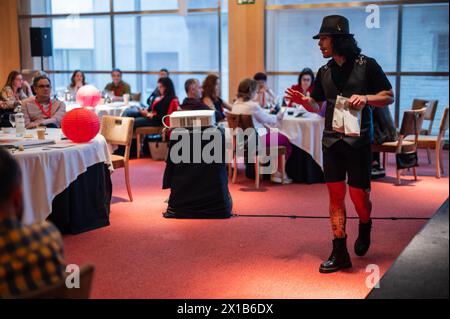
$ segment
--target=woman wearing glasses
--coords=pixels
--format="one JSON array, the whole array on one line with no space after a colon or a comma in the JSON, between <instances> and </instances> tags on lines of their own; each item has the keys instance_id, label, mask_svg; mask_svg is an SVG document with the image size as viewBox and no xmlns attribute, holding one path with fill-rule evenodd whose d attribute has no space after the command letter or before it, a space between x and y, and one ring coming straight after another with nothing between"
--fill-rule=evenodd
<instances>
[{"instance_id":1,"label":"woman wearing glasses","mask_svg":"<svg viewBox=\"0 0 450 319\"><path fill-rule=\"evenodd\" d=\"M61 124L61 121L65 113L65 104L51 97L51 80L45 75L37 76L33 81L33 86L36 96L28 99L23 102L22 111L24 115L26 129L31 129L40 126L45 126L51 128L59 128Z\"/></svg>"}]
</instances>

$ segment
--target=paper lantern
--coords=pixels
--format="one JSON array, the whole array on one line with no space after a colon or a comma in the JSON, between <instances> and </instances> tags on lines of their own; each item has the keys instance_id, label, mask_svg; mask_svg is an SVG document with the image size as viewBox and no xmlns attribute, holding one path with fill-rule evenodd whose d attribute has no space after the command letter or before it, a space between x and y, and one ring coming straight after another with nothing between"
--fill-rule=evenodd
<instances>
[{"instance_id":1,"label":"paper lantern","mask_svg":"<svg viewBox=\"0 0 450 319\"><path fill-rule=\"evenodd\" d=\"M85 107L93 107L97 106L97 105L101 99L102 98L101 93L95 86L91 85L85 85L78 90L76 96L76 101L80 106Z\"/></svg>"},{"instance_id":2,"label":"paper lantern","mask_svg":"<svg viewBox=\"0 0 450 319\"><path fill-rule=\"evenodd\" d=\"M62 120L61 125L62 131L67 138L76 143L85 143L91 141L98 133L100 129L100 122L98 117L93 111L83 108L76 108L66 113Z\"/></svg>"}]
</instances>

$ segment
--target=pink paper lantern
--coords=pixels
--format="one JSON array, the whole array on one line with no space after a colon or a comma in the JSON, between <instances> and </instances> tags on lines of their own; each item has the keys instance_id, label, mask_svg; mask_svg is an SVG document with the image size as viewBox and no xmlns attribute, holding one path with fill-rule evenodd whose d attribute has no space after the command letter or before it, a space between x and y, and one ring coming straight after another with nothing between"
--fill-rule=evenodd
<instances>
[{"instance_id":1,"label":"pink paper lantern","mask_svg":"<svg viewBox=\"0 0 450 319\"><path fill-rule=\"evenodd\" d=\"M100 129L100 122L98 117L93 111L83 108L76 108L66 113L62 120L61 125L62 131L67 138L76 143L85 143L91 141L98 133Z\"/></svg>"},{"instance_id":2,"label":"pink paper lantern","mask_svg":"<svg viewBox=\"0 0 450 319\"><path fill-rule=\"evenodd\" d=\"M76 100L78 104L82 107L93 107L97 106L97 105L101 99L102 98L101 93L95 86L91 85L85 85L78 90L76 96Z\"/></svg>"}]
</instances>

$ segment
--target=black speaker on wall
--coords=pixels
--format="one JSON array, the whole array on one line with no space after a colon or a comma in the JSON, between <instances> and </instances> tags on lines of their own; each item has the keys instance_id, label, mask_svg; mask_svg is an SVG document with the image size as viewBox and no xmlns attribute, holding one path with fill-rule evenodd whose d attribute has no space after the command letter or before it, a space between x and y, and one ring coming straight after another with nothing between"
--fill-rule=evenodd
<instances>
[{"instance_id":1,"label":"black speaker on wall","mask_svg":"<svg viewBox=\"0 0 450 319\"><path fill-rule=\"evenodd\" d=\"M48 57L52 56L52 45L51 28L30 28L31 52L31 57Z\"/></svg>"}]
</instances>

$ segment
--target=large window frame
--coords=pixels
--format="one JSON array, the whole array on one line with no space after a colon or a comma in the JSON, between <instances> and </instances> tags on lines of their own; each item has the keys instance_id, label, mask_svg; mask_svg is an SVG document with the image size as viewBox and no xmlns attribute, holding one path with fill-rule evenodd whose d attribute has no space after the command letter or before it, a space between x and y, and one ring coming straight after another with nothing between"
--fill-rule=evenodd
<instances>
[{"instance_id":1,"label":"large window frame","mask_svg":"<svg viewBox=\"0 0 450 319\"><path fill-rule=\"evenodd\" d=\"M213 13L217 14L217 20L218 58L218 69L200 70L168 70L173 75L192 75L205 76L212 73L218 74L221 79L222 87L222 96L228 96L228 83L222 80L222 65L224 64L222 60L223 51L222 38L222 15L227 12L223 7L222 1L226 6L227 2L223 0L216 0L218 6L207 8L187 8L187 15L199 13ZM85 12L77 14L80 18L109 17L110 21L111 47L111 61L112 69L117 68L116 58L115 17L124 16L137 16L139 17L153 15L181 15L180 10L176 9L166 10L143 10L115 11L114 6L114 0L109 0L109 11L101 12ZM70 17L72 14L68 13L60 14L20 14L18 11L19 25L21 20L46 19L50 20ZM139 70L137 67L136 70L128 70L122 69L123 74L138 75L159 75L159 69L155 70ZM44 71L49 75L66 74L71 74L74 70L61 70L44 67ZM87 74L110 74L111 70L82 70ZM38 70L22 69L23 74L31 74ZM23 33L28 31L19 29L19 35L22 39ZM142 78L139 78L140 86L144 92L145 87L143 87ZM21 46L21 64L23 65L22 57L23 49ZM140 37L141 33L136 35ZM47 63L47 66L53 64ZM142 56L139 60L142 61Z\"/></svg>"},{"instance_id":2,"label":"large window frame","mask_svg":"<svg viewBox=\"0 0 450 319\"><path fill-rule=\"evenodd\" d=\"M267 15L268 11L309 9L332 8L347 8L360 7L365 5L374 4L380 6L390 6L394 5L398 6L398 13L397 30L398 34L397 44L396 67L395 72L386 72L387 76L395 77L395 104L395 122L398 128L401 116L400 112L401 78L405 76L449 77L449 72L412 72L402 71L402 67L401 63L402 59L402 44L403 32L402 28L403 24L403 10L406 5L433 4L448 4L448 1L442 0L398 0L370 1L366 0L362 1L346 2L331 2L334 0L329 0L330 4L324 1L322 3L278 5L268 5L266 0L265 13L266 17L265 20L267 29ZM266 71L269 76L298 76L298 72L267 70L268 62L267 47L265 50L265 59ZM265 32L265 43L267 43L268 32Z\"/></svg>"}]
</instances>

